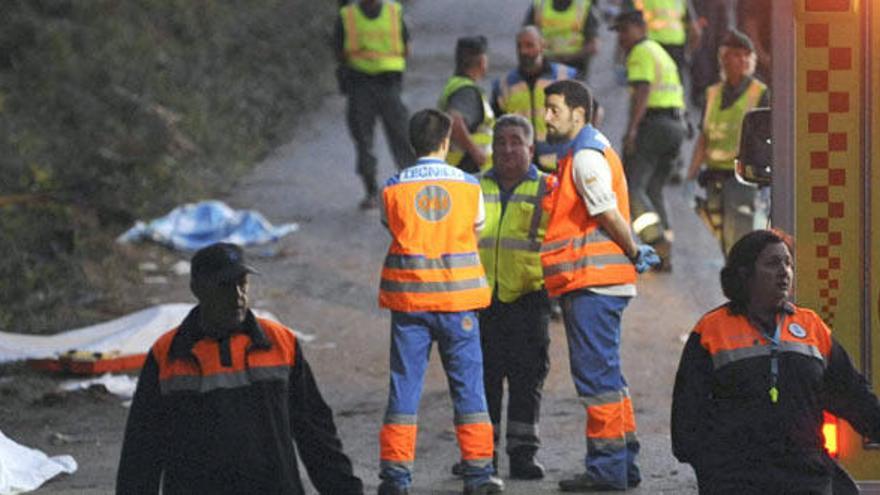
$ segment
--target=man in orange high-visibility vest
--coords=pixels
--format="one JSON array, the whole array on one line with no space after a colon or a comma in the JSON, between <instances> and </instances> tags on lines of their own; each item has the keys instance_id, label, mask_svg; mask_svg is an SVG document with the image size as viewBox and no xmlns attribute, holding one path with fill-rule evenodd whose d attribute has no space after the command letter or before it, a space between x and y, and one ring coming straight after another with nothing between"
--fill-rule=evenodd
<instances>
[{"instance_id":1,"label":"man in orange high-visibility vest","mask_svg":"<svg viewBox=\"0 0 880 495\"><path fill-rule=\"evenodd\" d=\"M621 371L619 350L622 312L635 293L636 274L661 261L650 246L636 244L629 226L629 206L626 180L621 162L605 137L590 124L591 94L581 82L558 81L545 88L548 137L570 143L557 168L557 185L544 202L550 216L542 248L541 258L546 288L551 297L561 297L572 374L577 392L587 409L585 472L559 483L562 491L622 490L638 485L641 479L636 460L639 447L632 404L625 379Z\"/></svg>"},{"instance_id":2,"label":"man in orange high-visibility vest","mask_svg":"<svg viewBox=\"0 0 880 495\"><path fill-rule=\"evenodd\" d=\"M436 339L450 386L455 412L455 427L464 466L464 494L500 493L504 489L501 480L493 476L493 433L485 398L478 318L475 311L491 304L491 294L478 253L477 237L484 220L483 196L477 179L443 161L450 147L451 117L437 109L426 109L415 114L410 121L410 139L419 158L415 163L390 179L382 192L382 220L392 237L381 275L379 305L392 310L389 401L380 435L381 482L379 495L406 494L412 482L411 470L415 457L418 405L431 346Z\"/></svg>"}]
</instances>

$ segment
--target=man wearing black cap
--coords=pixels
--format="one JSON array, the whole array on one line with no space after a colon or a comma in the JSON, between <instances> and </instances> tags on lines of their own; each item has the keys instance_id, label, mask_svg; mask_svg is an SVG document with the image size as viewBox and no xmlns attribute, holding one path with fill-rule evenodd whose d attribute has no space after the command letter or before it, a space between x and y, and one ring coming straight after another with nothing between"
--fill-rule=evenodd
<instances>
[{"instance_id":1,"label":"man wearing black cap","mask_svg":"<svg viewBox=\"0 0 880 495\"><path fill-rule=\"evenodd\" d=\"M769 105L767 86L752 76L755 70L756 58L755 51L750 39L743 33L733 30L722 41L718 55L722 68L722 81L707 88L702 130L695 147L687 177L689 181L697 180L706 189L705 215L711 229L721 242L722 249L725 255L739 238L756 228L764 228L767 220L766 208L758 200L758 189L739 183L734 174L734 160L738 151L743 119L746 113L754 108Z\"/></svg>"},{"instance_id":2,"label":"man wearing black cap","mask_svg":"<svg viewBox=\"0 0 880 495\"><path fill-rule=\"evenodd\" d=\"M478 84L486 75L488 70L487 39L483 36L470 36L457 39L455 54L455 74L448 80L438 103L438 108L451 116L453 121L451 137L451 145L446 162L469 173L476 173L491 167L491 154L492 132L495 120L493 111L483 90Z\"/></svg>"},{"instance_id":3,"label":"man wearing black cap","mask_svg":"<svg viewBox=\"0 0 880 495\"><path fill-rule=\"evenodd\" d=\"M631 10L618 14L612 29L618 31L618 42L626 54L627 79L631 90L630 113L624 141L624 164L629 190L633 229L642 241L653 246L662 259L661 271L671 270L671 244L673 237L668 218L663 190L677 160L685 131L682 120L684 108L683 89L675 63L663 47L646 36L646 24L641 11Z\"/></svg>"},{"instance_id":4,"label":"man wearing black cap","mask_svg":"<svg viewBox=\"0 0 880 495\"><path fill-rule=\"evenodd\" d=\"M199 303L178 327L161 336L150 350L140 376L128 418L117 477L116 492L121 495L159 494L170 495L268 493L305 494L298 472L296 450L300 453L313 484L321 494L363 494L362 482L353 475L351 462L342 450L329 406L325 403L293 332L279 323L254 316L247 306L248 274L256 271L245 262L240 246L220 242L198 251L192 259L190 286Z\"/></svg>"}]
</instances>

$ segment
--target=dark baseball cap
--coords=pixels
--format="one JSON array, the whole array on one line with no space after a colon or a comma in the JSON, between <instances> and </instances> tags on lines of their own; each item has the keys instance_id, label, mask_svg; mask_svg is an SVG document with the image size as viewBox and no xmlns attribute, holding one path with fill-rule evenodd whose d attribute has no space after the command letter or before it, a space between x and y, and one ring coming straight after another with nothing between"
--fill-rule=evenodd
<instances>
[{"instance_id":1,"label":"dark baseball cap","mask_svg":"<svg viewBox=\"0 0 880 495\"><path fill-rule=\"evenodd\" d=\"M216 243L196 251L191 260L191 275L192 279L210 280L220 282L233 280L246 273L260 274L255 268L245 263L244 252L240 246L229 243Z\"/></svg>"},{"instance_id":2,"label":"dark baseball cap","mask_svg":"<svg viewBox=\"0 0 880 495\"><path fill-rule=\"evenodd\" d=\"M610 29L613 30L618 30L627 24L632 24L644 26L645 24L645 20L641 10L626 10L616 16Z\"/></svg>"},{"instance_id":3,"label":"dark baseball cap","mask_svg":"<svg viewBox=\"0 0 880 495\"><path fill-rule=\"evenodd\" d=\"M735 29L728 32L723 39L721 43L721 46L744 49L754 53L754 47L752 42L748 36L741 32Z\"/></svg>"}]
</instances>

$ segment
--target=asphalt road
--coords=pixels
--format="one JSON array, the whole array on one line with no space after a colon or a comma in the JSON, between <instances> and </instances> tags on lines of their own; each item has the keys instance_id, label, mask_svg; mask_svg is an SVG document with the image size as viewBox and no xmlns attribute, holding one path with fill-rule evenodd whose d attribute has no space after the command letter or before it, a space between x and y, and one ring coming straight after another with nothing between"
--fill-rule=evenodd
<instances>
[{"instance_id":1,"label":"asphalt road","mask_svg":"<svg viewBox=\"0 0 880 495\"><path fill-rule=\"evenodd\" d=\"M334 408L342 439L370 493L376 493L378 463L378 435L387 396L389 315L376 304L380 267L389 239L375 211L363 212L356 209L363 192L354 170L354 149L344 122L345 98L330 94L317 112L302 115L303 124L295 139L272 154L225 199L233 207L258 209L274 222L301 222L301 230L283 240L273 251L250 250L263 274L251 281L251 304L272 311L286 324L315 338L302 344L328 402ZM648 274L639 278L639 296L631 302L624 316L622 360L633 398L643 449L641 459L644 481L634 494L691 494L697 492L691 467L677 463L670 452L668 419L674 373L685 336L702 313L722 302L718 280L722 260L717 246L681 198L679 188L668 188L677 240L674 246L674 271L670 274ZM413 52L405 79L405 101L411 111L434 105L453 66L453 46L458 35L483 34L490 38L490 80L515 66L514 37L530 1L526 0L413 0L406 5ZM111 493L125 413L113 400L85 400L80 398L56 407L32 408L10 416L3 428L12 438L53 453L73 453L81 463L79 473L50 483L38 493L87 494ZM551 371L546 384L541 431L543 446L539 455L547 470L547 478L539 482L507 482L507 494L555 493L557 480L581 471L585 448L583 407L577 401L568 370L568 360L562 324L552 323ZM461 483L448 473L458 454L446 381L435 352L428 372L421 403L414 494L459 493ZM601 54L594 62L589 82L607 112L603 129L617 148L627 116L627 89L616 83L613 70L614 36L603 28ZM144 287L143 299L147 304L191 300L185 277L177 277L162 287ZM382 133L376 132L381 181L395 173ZM147 250L164 269L187 256ZM78 440L54 445L48 439L58 430ZM502 456L501 475L507 477L507 459Z\"/></svg>"}]
</instances>

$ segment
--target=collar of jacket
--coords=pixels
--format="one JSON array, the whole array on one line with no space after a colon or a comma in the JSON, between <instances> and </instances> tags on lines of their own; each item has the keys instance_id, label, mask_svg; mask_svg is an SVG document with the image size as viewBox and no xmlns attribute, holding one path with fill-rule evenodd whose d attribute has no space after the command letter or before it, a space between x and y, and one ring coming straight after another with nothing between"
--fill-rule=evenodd
<instances>
[{"instance_id":1,"label":"collar of jacket","mask_svg":"<svg viewBox=\"0 0 880 495\"><path fill-rule=\"evenodd\" d=\"M199 325L199 307L195 306L181 324L172 342L169 353L169 359L185 359L191 356L192 347L199 341L207 337L202 331ZM241 327L232 333L246 333L251 339L251 343L248 349L269 349L272 345L250 308Z\"/></svg>"}]
</instances>

